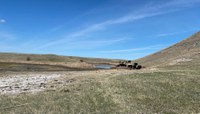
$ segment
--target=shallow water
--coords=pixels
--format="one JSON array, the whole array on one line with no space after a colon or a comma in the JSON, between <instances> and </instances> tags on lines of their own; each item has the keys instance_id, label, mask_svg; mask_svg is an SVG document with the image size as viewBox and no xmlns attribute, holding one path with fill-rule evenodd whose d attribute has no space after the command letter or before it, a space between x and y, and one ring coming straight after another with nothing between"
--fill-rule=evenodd
<instances>
[{"instance_id":1,"label":"shallow water","mask_svg":"<svg viewBox=\"0 0 200 114\"><path fill-rule=\"evenodd\" d=\"M112 65L95 65L95 68L102 69L110 69L114 66Z\"/></svg>"}]
</instances>

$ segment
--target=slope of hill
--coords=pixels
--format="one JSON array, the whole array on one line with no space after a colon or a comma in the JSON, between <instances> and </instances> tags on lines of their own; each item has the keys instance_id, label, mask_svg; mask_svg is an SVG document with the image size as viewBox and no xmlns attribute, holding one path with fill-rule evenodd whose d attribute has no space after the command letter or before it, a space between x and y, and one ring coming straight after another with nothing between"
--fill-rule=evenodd
<instances>
[{"instance_id":1,"label":"slope of hill","mask_svg":"<svg viewBox=\"0 0 200 114\"><path fill-rule=\"evenodd\" d=\"M119 61L117 60L111 59L95 58L78 57L72 56L60 56L52 54L26 54L10 53L0 53L0 61L26 61L28 60L26 59L31 59L27 61L39 62L72 62L83 61L89 63L113 63Z\"/></svg>"},{"instance_id":2,"label":"slope of hill","mask_svg":"<svg viewBox=\"0 0 200 114\"><path fill-rule=\"evenodd\" d=\"M151 55L145 57L137 60L136 61L146 66L161 66L178 65L189 65L189 64L193 65L200 64L200 32L198 32L190 37L172 46L168 47L168 48Z\"/></svg>"},{"instance_id":3,"label":"slope of hill","mask_svg":"<svg viewBox=\"0 0 200 114\"><path fill-rule=\"evenodd\" d=\"M37 70L50 71L69 70L73 70L71 69L77 70L95 69L94 65L97 64L117 64L119 60L108 59L94 58L79 57L67 56L61 56L50 54L45 55L33 54L26 54L8 53L0 53L0 70L4 70L21 71L21 70L24 71Z\"/></svg>"}]
</instances>

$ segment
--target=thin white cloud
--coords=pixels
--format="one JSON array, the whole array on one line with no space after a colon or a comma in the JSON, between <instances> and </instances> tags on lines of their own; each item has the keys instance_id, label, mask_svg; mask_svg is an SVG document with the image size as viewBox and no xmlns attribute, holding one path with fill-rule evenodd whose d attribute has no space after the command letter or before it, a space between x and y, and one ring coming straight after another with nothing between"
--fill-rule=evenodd
<instances>
[{"instance_id":1,"label":"thin white cloud","mask_svg":"<svg viewBox=\"0 0 200 114\"><path fill-rule=\"evenodd\" d=\"M87 28L81 30L71 34L71 35L68 36L71 37L77 37L82 36L91 32L92 32L103 29L111 25L117 24L121 24L134 21L136 20L143 19L145 18L154 16L159 15L166 13L168 12L154 12L156 13L151 13L131 14L126 15L117 19L109 20L106 21L101 23L97 23L92 25Z\"/></svg>"},{"instance_id":2,"label":"thin white cloud","mask_svg":"<svg viewBox=\"0 0 200 114\"><path fill-rule=\"evenodd\" d=\"M15 37L11 34L9 34L5 32L0 32L0 39L4 39L8 40L9 39L13 39Z\"/></svg>"},{"instance_id":3,"label":"thin white cloud","mask_svg":"<svg viewBox=\"0 0 200 114\"><path fill-rule=\"evenodd\" d=\"M105 46L112 45L126 41L128 39L122 38L121 39L117 39L107 40L102 40L88 41L83 41L73 42L68 45L68 48L71 48L76 49L74 48L81 49L93 49L99 47Z\"/></svg>"},{"instance_id":4,"label":"thin white cloud","mask_svg":"<svg viewBox=\"0 0 200 114\"><path fill-rule=\"evenodd\" d=\"M54 32L63 28L64 26L65 25L60 25L58 26L57 26L49 30L51 31L48 32L52 33L50 32Z\"/></svg>"},{"instance_id":5,"label":"thin white cloud","mask_svg":"<svg viewBox=\"0 0 200 114\"><path fill-rule=\"evenodd\" d=\"M105 46L111 45L127 41L128 40L130 39L126 38L119 38L115 39L117 38L113 39L113 37L110 41L109 39L111 38L108 38L108 40L81 40L74 42L75 41L70 41L70 40L64 44L60 44L61 46L65 45L66 46L62 48L69 49L88 49L100 47ZM40 47L36 48L36 50L38 50L43 48L45 47Z\"/></svg>"},{"instance_id":6,"label":"thin white cloud","mask_svg":"<svg viewBox=\"0 0 200 114\"><path fill-rule=\"evenodd\" d=\"M107 22L104 22L100 23L94 24L90 26L87 28L81 30L73 33L68 36L68 37L72 38L82 36L88 33L102 29L103 29L103 26L104 28L107 24Z\"/></svg>"},{"instance_id":7,"label":"thin white cloud","mask_svg":"<svg viewBox=\"0 0 200 114\"><path fill-rule=\"evenodd\" d=\"M158 37L164 37L177 35L186 33L191 32L195 32L199 30L199 28L197 29L193 28L193 29L182 31L176 32L162 33L155 36Z\"/></svg>"},{"instance_id":8,"label":"thin white cloud","mask_svg":"<svg viewBox=\"0 0 200 114\"><path fill-rule=\"evenodd\" d=\"M95 24L90 26L91 27L86 28L71 34L66 37L66 38L51 42L47 43L44 45L38 48L41 48L39 49L45 48L56 45L68 42L72 40L75 40L76 37L78 37L82 36L86 34L88 34L95 31L100 30L107 27L107 26L115 24L120 24L125 23L131 21L142 19L149 17L150 17L163 14L163 13L167 13L165 12L158 12L154 13L149 13L148 15L148 13L136 15L127 15L120 18L114 20L110 20L100 23Z\"/></svg>"},{"instance_id":9,"label":"thin white cloud","mask_svg":"<svg viewBox=\"0 0 200 114\"><path fill-rule=\"evenodd\" d=\"M107 20L106 21L94 24L88 27L73 33L69 34L64 38L59 40L53 41L51 41L40 47L38 48L40 49L45 48L56 45L62 44L68 42L72 40L74 40L78 37L83 36L87 34L101 30L106 28L109 26L117 24L121 24L131 22L138 20L143 19L150 17L156 16L168 13L178 11L176 10L181 10L181 9L186 7L195 5L196 3L200 3L200 0L189 0L191 1L185 0L172 0L172 1L159 5L153 5L147 6L143 9L140 9L134 13L128 14L126 15L115 19Z\"/></svg>"},{"instance_id":10,"label":"thin white cloud","mask_svg":"<svg viewBox=\"0 0 200 114\"><path fill-rule=\"evenodd\" d=\"M200 0L173 0L167 4L165 5L168 6L176 6L185 7L189 7L198 3L200 3Z\"/></svg>"},{"instance_id":11,"label":"thin white cloud","mask_svg":"<svg viewBox=\"0 0 200 114\"><path fill-rule=\"evenodd\" d=\"M100 53L116 53L129 52L134 52L141 51L150 50L161 49L165 47L167 47L167 45L155 45L151 46L139 48L126 49L120 50L112 50L104 51L100 51Z\"/></svg>"},{"instance_id":12,"label":"thin white cloud","mask_svg":"<svg viewBox=\"0 0 200 114\"><path fill-rule=\"evenodd\" d=\"M0 25L2 23L6 23L6 20L4 19L0 19Z\"/></svg>"},{"instance_id":13,"label":"thin white cloud","mask_svg":"<svg viewBox=\"0 0 200 114\"><path fill-rule=\"evenodd\" d=\"M112 44L118 42L120 42L125 40L127 39L115 39L113 40L102 40L88 41L82 41L71 43L72 45L79 44L87 44L98 45L101 44L99 45L108 44Z\"/></svg>"},{"instance_id":14,"label":"thin white cloud","mask_svg":"<svg viewBox=\"0 0 200 114\"><path fill-rule=\"evenodd\" d=\"M157 37L164 37L171 36L179 34L185 33L187 32L172 32L170 33L162 33L157 35Z\"/></svg>"},{"instance_id":15,"label":"thin white cloud","mask_svg":"<svg viewBox=\"0 0 200 114\"><path fill-rule=\"evenodd\" d=\"M171 7L184 7L194 5L197 3L200 3L200 0L173 0L169 2L168 3L154 6L148 6L143 9L141 9L135 13L128 14L119 18L105 21L103 22L94 24L90 26L89 27L79 31L71 34L70 37L74 37L81 36L90 32L96 31L104 28L110 25L117 24L121 24L138 20L146 18L151 17L168 13L173 12L179 10L179 8L177 9L172 9L165 11L160 11L161 9Z\"/></svg>"}]
</instances>

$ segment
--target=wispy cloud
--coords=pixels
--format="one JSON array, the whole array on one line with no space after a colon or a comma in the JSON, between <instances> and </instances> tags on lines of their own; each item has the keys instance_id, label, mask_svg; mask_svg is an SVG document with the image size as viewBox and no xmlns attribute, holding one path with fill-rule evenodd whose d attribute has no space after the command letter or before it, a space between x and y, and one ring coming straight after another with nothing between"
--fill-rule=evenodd
<instances>
[{"instance_id":1,"label":"wispy cloud","mask_svg":"<svg viewBox=\"0 0 200 114\"><path fill-rule=\"evenodd\" d=\"M64 26L65 25L60 25L58 26L57 26L49 30L51 31L48 32L52 33L50 32L54 32L63 28Z\"/></svg>"},{"instance_id":2,"label":"wispy cloud","mask_svg":"<svg viewBox=\"0 0 200 114\"><path fill-rule=\"evenodd\" d=\"M127 40L126 38L122 38L118 39L106 40L101 40L87 41L83 41L73 42L68 45L68 49L69 47L74 49L76 49L74 48L85 49L93 49L99 47L105 46L112 45L123 42Z\"/></svg>"},{"instance_id":3,"label":"wispy cloud","mask_svg":"<svg viewBox=\"0 0 200 114\"><path fill-rule=\"evenodd\" d=\"M157 49L155 50L160 49L162 49L168 46L166 45L154 45L152 46L151 46L139 48L126 49L120 50L112 50L104 51L100 51L100 53L117 53L128 52L132 52L143 51L153 50Z\"/></svg>"},{"instance_id":4,"label":"wispy cloud","mask_svg":"<svg viewBox=\"0 0 200 114\"><path fill-rule=\"evenodd\" d=\"M173 36L174 35L186 33L188 31L185 31L181 32L177 32L165 33L158 34L157 37L162 37Z\"/></svg>"},{"instance_id":5,"label":"wispy cloud","mask_svg":"<svg viewBox=\"0 0 200 114\"><path fill-rule=\"evenodd\" d=\"M100 23L94 24L90 26L89 27L76 32L70 34L64 38L56 41L52 41L47 43L44 45L39 47L40 49L45 48L56 45L62 44L68 42L72 40L74 40L78 37L83 36L92 32L94 32L105 28L111 25L117 24L128 23L126 22L137 20L142 19L153 16L159 15L167 12L157 12L155 13L147 13L135 15L127 15L117 19L110 20Z\"/></svg>"},{"instance_id":6,"label":"wispy cloud","mask_svg":"<svg viewBox=\"0 0 200 114\"><path fill-rule=\"evenodd\" d=\"M8 40L14 39L14 36L11 34L5 32L1 32L0 30L0 39L3 40L1 39Z\"/></svg>"},{"instance_id":7,"label":"wispy cloud","mask_svg":"<svg viewBox=\"0 0 200 114\"><path fill-rule=\"evenodd\" d=\"M168 12L162 12L158 11L160 12L148 13L141 13L143 12L139 13L138 11L138 14L129 14L116 19L109 20L99 23L94 24L90 26L89 27L73 33L68 36L71 37L77 37L82 36L91 32L93 32L99 30L105 29L107 27L111 25L120 24L121 24L134 21L136 20L143 19L145 18L154 16L159 15L166 13Z\"/></svg>"},{"instance_id":8,"label":"wispy cloud","mask_svg":"<svg viewBox=\"0 0 200 114\"><path fill-rule=\"evenodd\" d=\"M165 5L168 6L175 6L184 7L188 7L198 4L196 3L200 3L200 0L173 0L167 4Z\"/></svg>"},{"instance_id":9,"label":"wispy cloud","mask_svg":"<svg viewBox=\"0 0 200 114\"><path fill-rule=\"evenodd\" d=\"M50 47L56 45L62 44L68 42L72 40L75 40L81 36L83 36L100 30L105 29L110 26L113 25L126 23L151 17L161 15L172 12L174 12L186 7L190 7L196 4L196 3L200 3L200 0L189 0L191 1L185 0L171 0L170 2L164 3L160 5L150 5L138 10L139 11L134 11L134 13L130 13L115 19L112 19L108 20L98 23L93 24L83 29L67 35L66 37L59 40L53 41L51 41L40 47L38 48L40 49Z\"/></svg>"},{"instance_id":10,"label":"wispy cloud","mask_svg":"<svg viewBox=\"0 0 200 114\"><path fill-rule=\"evenodd\" d=\"M70 37L75 37L84 35L90 32L94 32L95 31L100 30L107 27L107 26L117 24L121 24L138 20L146 18L155 16L164 14L169 13L176 11L178 11L180 7L184 8L183 7L195 5L196 3L200 3L200 0L189 0L191 1L185 0L173 0L169 2L164 4L152 6L152 5L147 6L144 8L140 9L134 13L127 14L124 16L120 17L116 19L113 19L109 20L99 23L94 24L84 29L71 34ZM170 9L162 11L161 10L161 9L168 8L170 7L177 7L179 8Z\"/></svg>"},{"instance_id":11,"label":"wispy cloud","mask_svg":"<svg viewBox=\"0 0 200 114\"><path fill-rule=\"evenodd\" d=\"M117 38L113 39L107 38L107 41L106 39L102 40L81 40L74 42L75 41L70 41L70 40L64 44L62 45L63 44L59 44L63 46L64 45L66 45L62 48L67 49L93 49L99 47L111 45L127 41L128 40L130 39L126 38ZM34 50L38 50L45 47L39 47Z\"/></svg>"},{"instance_id":12,"label":"wispy cloud","mask_svg":"<svg viewBox=\"0 0 200 114\"><path fill-rule=\"evenodd\" d=\"M186 33L190 32L194 32L199 31L199 27L197 30L197 28L193 28L193 29L182 31L176 32L162 33L155 36L158 37L164 37L177 35Z\"/></svg>"},{"instance_id":13,"label":"wispy cloud","mask_svg":"<svg viewBox=\"0 0 200 114\"><path fill-rule=\"evenodd\" d=\"M6 23L6 20L4 19L0 19L0 25L2 23Z\"/></svg>"}]
</instances>

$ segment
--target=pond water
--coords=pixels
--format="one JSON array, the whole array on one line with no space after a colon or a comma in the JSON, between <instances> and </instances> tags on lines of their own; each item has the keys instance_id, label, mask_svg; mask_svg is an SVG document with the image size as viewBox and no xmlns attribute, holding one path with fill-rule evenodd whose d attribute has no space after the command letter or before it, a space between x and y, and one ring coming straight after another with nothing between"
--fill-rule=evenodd
<instances>
[{"instance_id":1,"label":"pond water","mask_svg":"<svg viewBox=\"0 0 200 114\"><path fill-rule=\"evenodd\" d=\"M100 64L102 65L95 65L95 68L102 69L110 69L114 66L112 65L104 65Z\"/></svg>"}]
</instances>

